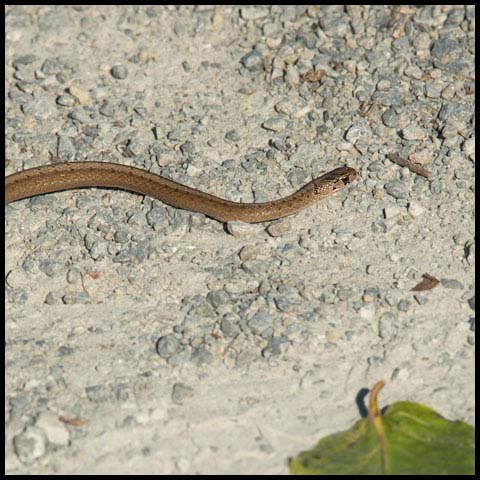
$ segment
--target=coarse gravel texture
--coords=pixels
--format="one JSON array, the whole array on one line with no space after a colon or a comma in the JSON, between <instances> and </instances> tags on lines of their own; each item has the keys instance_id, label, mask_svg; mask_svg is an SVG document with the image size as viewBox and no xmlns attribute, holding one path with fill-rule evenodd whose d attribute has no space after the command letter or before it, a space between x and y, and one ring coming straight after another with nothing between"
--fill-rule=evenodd
<instances>
[{"instance_id":1,"label":"coarse gravel texture","mask_svg":"<svg viewBox=\"0 0 480 480\"><path fill-rule=\"evenodd\" d=\"M6 472L10 474L181 474L288 474L288 460L327 434L349 428L360 416L356 396L382 378L387 382L379 398L383 406L401 399L427 404L446 417L474 423L474 186L475 12L473 6L73 6L6 6L6 174L59 161L111 161L142 168L237 202L265 201L287 195L317 176L343 164L357 169L358 178L350 187L287 219L263 224L222 223L127 192L99 189L68 191L17 202L6 207ZM429 180L387 159L395 152L432 172ZM432 291L411 292L426 272L441 280Z\"/></svg>"}]
</instances>

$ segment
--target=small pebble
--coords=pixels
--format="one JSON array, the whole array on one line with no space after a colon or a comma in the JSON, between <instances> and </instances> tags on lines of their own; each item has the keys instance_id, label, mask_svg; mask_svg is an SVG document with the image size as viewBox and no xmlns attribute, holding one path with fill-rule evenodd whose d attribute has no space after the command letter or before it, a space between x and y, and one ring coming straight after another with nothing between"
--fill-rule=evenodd
<instances>
[{"instance_id":1,"label":"small pebble","mask_svg":"<svg viewBox=\"0 0 480 480\"><path fill-rule=\"evenodd\" d=\"M441 279L441 283L445 288L452 289L464 289L464 288L463 284L459 281L455 279Z\"/></svg>"},{"instance_id":2,"label":"small pebble","mask_svg":"<svg viewBox=\"0 0 480 480\"><path fill-rule=\"evenodd\" d=\"M292 226L290 220L286 219L288 220L280 220L275 222L271 224L267 227L267 232L273 237L278 237L284 235L289 232L291 231Z\"/></svg>"},{"instance_id":3,"label":"small pebble","mask_svg":"<svg viewBox=\"0 0 480 480\"><path fill-rule=\"evenodd\" d=\"M172 356L172 355L176 353L179 347L179 340L173 335L167 335L162 337L161 337L157 343L156 349L159 356L163 358L168 358Z\"/></svg>"},{"instance_id":4,"label":"small pebble","mask_svg":"<svg viewBox=\"0 0 480 480\"><path fill-rule=\"evenodd\" d=\"M122 80L127 78L128 74L128 71L126 67L121 65L116 65L111 69L111 73L114 78Z\"/></svg>"},{"instance_id":5,"label":"small pebble","mask_svg":"<svg viewBox=\"0 0 480 480\"><path fill-rule=\"evenodd\" d=\"M27 465L31 464L46 454L46 445L47 443L45 434L42 429L38 428L39 427L27 426L24 431L14 436L13 440L14 450L20 461Z\"/></svg>"},{"instance_id":6,"label":"small pebble","mask_svg":"<svg viewBox=\"0 0 480 480\"><path fill-rule=\"evenodd\" d=\"M59 415L49 411L45 411L40 414L35 423L35 426L39 428L44 432L49 444L57 446L68 446L70 441L70 434L65 424L59 419Z\"/></svg>"},{"instance_id":7,"label":"small pebble","mask_svg":"<svg viewBox=\"0 0 480 480\"><path fill-rule=\"evenodd\" d=\"M189 398L193 397L194 389L188 385L183 383L174 383L172 391L172 396L171 396L173 403L178 405L182 405L185 400Z\"/></svg>"},{"instance_id":8,"label":"small pebble","mask_svg":"<svg viewBox=\"0 0 480 480\"><path fill-rule=\"evenodd\" d=\"M385 190L386 190L388 194L397 199L403 199L407 197L407 193L405 189L405 186L402 181L396 180L386 183L385 186Z\"/></svg>"},{"instance_id":9,"label":"small pebble","mask_svg":"<svg viewBox=\"0 0 480 480\"><path fill-rule=\"evenodd\" d=\"M256 236L262 229L262 227L256 224L252 224L239 221L228 221L227 224L227 231L235 237L242 238L247 238L252 236Z\"/></svg>"},{"instance_id":10,"label":"small pebble","mask_svg":"<svg viewBox=\"0 0 480 480\"><path fill-rule=\"evenodd\" d=\"M425 130L422 129L417 126L412 125L407 127L402 130L403 138L407 140L422 140L426 138L426 134Z\"/></svg>"}]
</instances>

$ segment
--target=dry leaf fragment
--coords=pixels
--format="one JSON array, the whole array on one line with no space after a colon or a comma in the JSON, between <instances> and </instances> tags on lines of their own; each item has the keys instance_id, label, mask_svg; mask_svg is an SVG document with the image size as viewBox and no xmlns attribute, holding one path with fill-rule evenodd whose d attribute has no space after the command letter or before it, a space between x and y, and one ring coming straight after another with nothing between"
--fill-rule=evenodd
<instances>
[{"instance_id":1,"label":"dry leaf fragment","mask_svg":"<svg viewBox=\"0 0 480 480\"><path fill-rule=\"evenodd\" d=\"M59 417L58 417L60 421L66 424L78 427L82 427L88 424L87 423L87 422L83 420L78 417L68 418L65 417L60 415Z\"/></svg>"},{"instance_id":2,"label":"dry leaf fragment","mask_svg":"<svg viewBox=\"0 0 480 480\"><path fill-rule=\"evenodd\" d=\"M411 289L411 291L426 291L434 288L439 282L440 281L428 273L424 273L426 274L423 274L423 280L417 284L414 288Z\"/></svg>"},{"instance_id":3,"label":"dry leaf fragment","mask_svg":"<svg viewBox=\"0 0 480 480\"><path fill-rule=\"evenodd\" d=\"M320 70L314 71L315 70L310 70L300 76L300 81L303 82L309 82L311 83L320 81L326 73L326 71L321 69Z\"/></svg>"}]
</instances>

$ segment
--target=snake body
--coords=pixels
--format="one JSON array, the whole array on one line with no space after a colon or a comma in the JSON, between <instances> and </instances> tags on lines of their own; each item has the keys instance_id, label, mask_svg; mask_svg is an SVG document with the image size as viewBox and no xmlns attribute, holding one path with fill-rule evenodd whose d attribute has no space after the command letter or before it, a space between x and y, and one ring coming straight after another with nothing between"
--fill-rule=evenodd
<instances>
[{"instance_id":1,"label":"snake body","mask_svg":"<svg viewBox=\"0 0 480 480\"><path fill-rule=\"evenodd\" d=\"M42 194L84 187L104 187L121 189L149 196L175 207L202 213L219 221L224 222L236 220L251 223L262 222L281 218L295 213L349 185L356 177L355 169L348 167L339 167L308 183L296 192L278 200L262 203L241 203L229 201L183 185L158 175L134 167L104 162L70 162L37 167L29 169L7 176L5 182L5 203L9 203Z\"/></svg>"}]
</instances>

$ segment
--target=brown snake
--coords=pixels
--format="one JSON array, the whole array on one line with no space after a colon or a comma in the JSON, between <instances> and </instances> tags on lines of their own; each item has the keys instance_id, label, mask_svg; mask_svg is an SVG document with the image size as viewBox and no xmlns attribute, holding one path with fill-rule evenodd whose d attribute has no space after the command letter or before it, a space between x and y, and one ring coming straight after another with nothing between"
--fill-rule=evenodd
<instances>
[{"instance_id":1,"label":"brown snake","mask_svg":"<svg viewBox=\"0 0 480 480\"><path fill-rule=\"evenodd\" d=\"M268 221L284 217L293 214L349 185L356 178L356 171L349 167L339 167L308 183L295 193L274 201L262 203L241 203L229 201L180 184L166 178L134 167L104 162L72 162L42 166L26 170L7 176L5 182L5 200L6 204L19 200L42 194L84 187L102 187L122 189L155 198L171 206L202 213L219 221L224 222L237 220L252 223Z\"/></svg>"}]
</instances>

